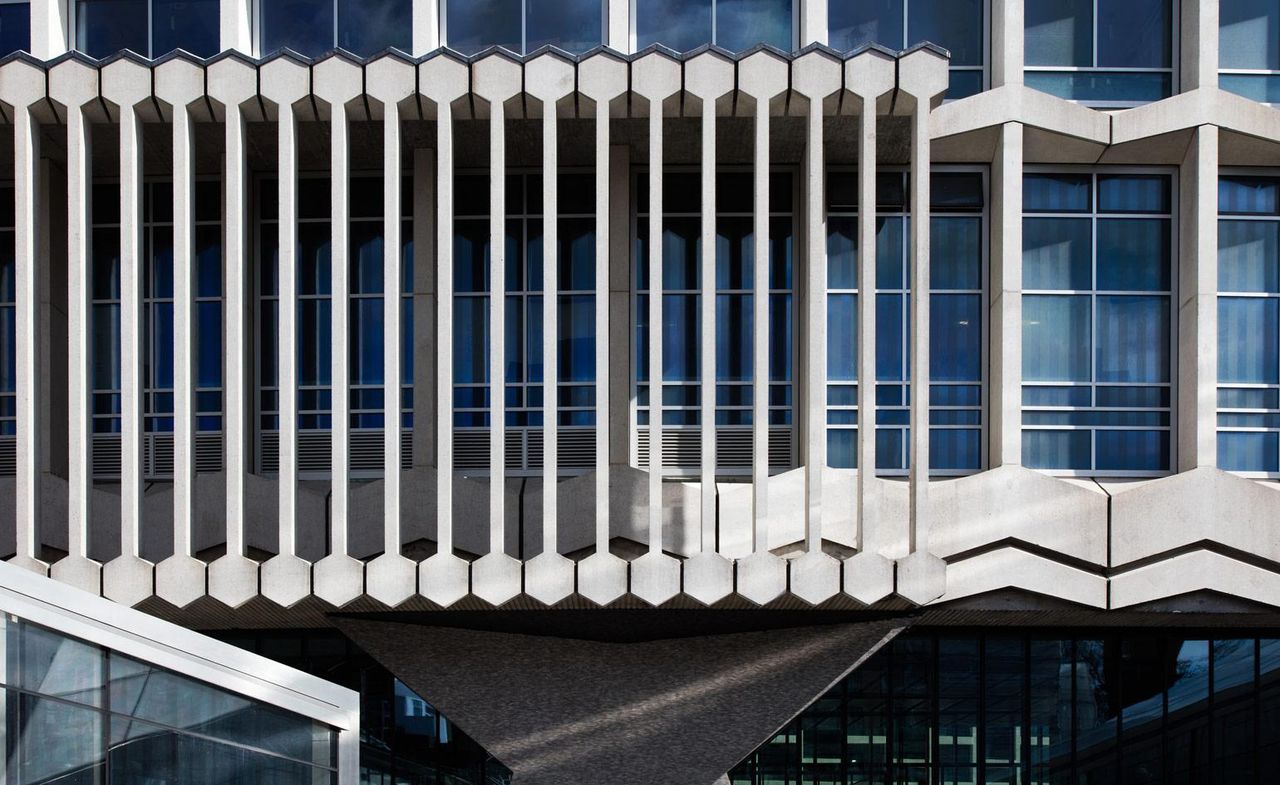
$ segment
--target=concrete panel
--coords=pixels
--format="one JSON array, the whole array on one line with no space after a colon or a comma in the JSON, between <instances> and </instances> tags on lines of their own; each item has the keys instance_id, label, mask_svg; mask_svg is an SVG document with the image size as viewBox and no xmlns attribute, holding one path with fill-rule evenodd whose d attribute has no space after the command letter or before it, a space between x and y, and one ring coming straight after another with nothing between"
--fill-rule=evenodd
<instances>
[{"instance_id":1,"label":"concrete panel","mask_svg":"<svg viewBox=\"0 0 1280 785\"><path fill-rule=\"evenodd\" d=\"M1008 588L1014 588L1097 608L1105 608L1107 601L1107 581L1101 574L1091 573L1015 548L1002 548L947 565L946 591L930 604L939 604L962 598Z\"/></svg>"},{"instance_id":2,"label":"concrete panel","mask_svg":"<svg viewBox=\"0 0 1280 785\"><path fill-rule=\"evenodd\" d=\"M1111 580L1111 608L1117 609L1203 590L1208 590L1280 607L1280 574L1212 552L1200 550L1183 554L1116 575Z\"/></svg>"}]
</instances>

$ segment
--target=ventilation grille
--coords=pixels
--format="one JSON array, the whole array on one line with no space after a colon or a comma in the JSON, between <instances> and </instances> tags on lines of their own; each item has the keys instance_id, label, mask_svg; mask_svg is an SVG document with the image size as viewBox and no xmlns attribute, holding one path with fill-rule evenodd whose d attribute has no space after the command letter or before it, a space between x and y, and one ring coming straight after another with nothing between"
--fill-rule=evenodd
<instances>
[{"instance_id":1,"label":"ventilation grille","mask_svg":"<svg viewBox=\"0 0 1280 785\"><path fill-rule=\"evenodd\" d=\"M5 436L0 438L0 476L16 476L16 436Z\"/></svg>"},{"instance_id":2,"label":"ventilation grille","mask_svg":"<svg viewBox=\"0 0 1280 785\"><path fill-rule=\"evenodd\" d=\"M702 455L700 430L667 428L663 432L663 466L670 469L700 469ZM748 429L723 429L716 430L717 469L749 471L754 456L752 430ZM791 427L772 427L769 431L769 465L771 469L789 469L795 466L793 433ZM649 468L649 428L643 427L637 432L637 467Z\"/></svg>"},{"instance_id":3,"label":"ventilation grille","mask_svg":"<svg viewBox=\"0 0 1280 785\"><path fill-rule=\"evenodd\" d=\"M384 450L382 429L361 429L351 431L349 435L349 468L352 476L382 477ZM331 469L332 443L331 432L326 430L303 430L298 433L298 471L300 476L315 478L328 476ZM262 473L274 474L279 472L279 431L265 431L260 434L259 459L259 468ZM400 435L401 441L401 470L409 470L413 465L412 442L412 431L402 430Z\"/></svg>"},{"instance_id":4,"label":"ventilation grille","mask_svg":"<svg viewBox=\"0 0 1280 785\"><path fill-rule=\"evenodd\" d=\"M143 478L147 480L172 480L174 475L175 447L174 433L146 433L142 441ZM121 440L120 434L97 434L92 437L92 470L94 479L101 481L118 481L122 471ZM195 470L200 473L212 473L221 471L223 467L223 434L214 432L204 432L195 434ZM0 464L0 476L5 473L2 462Z\"/></svg>"},{"instance_id":5,"label":"ventilation grille","mask_svg":"<svg viewBox=\"0 0 1280 785\"><path fill-rule=\"evenodd\" d=\"M505 466L508 471L530 471L543 468L543 429L508 428L505 433ZM454 469L466 471L487 471L491 469L490 450L490 431L486 428L454 429ZM595 465L595 428L560 428L558 432L558 467L562 470L588 469Z\"/></svg>"}]
</instances>

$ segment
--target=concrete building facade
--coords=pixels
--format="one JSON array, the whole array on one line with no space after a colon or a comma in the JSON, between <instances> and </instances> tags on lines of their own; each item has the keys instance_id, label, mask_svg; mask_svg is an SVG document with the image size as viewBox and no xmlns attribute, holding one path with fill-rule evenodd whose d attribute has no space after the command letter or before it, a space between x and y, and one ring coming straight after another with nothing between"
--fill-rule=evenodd
<instances>
[{"instance_id":1,"label":"concrete building facade","mask_svg":"<svg viewBox=\"0 0 1280 785\"><path fill-rule=\"evenodd\" d=\"M533 783L612 782L1270 782L1280 771L1280 386L1280 3L1218 0L889 2L573 0L564 4L227 0L184 3L37 0L0 6L0 42L16 51L1 62L0 205L0 354L0 548L12 566L268 654L312 671L310 650L353 646L386 676L397 717L368 761L446 748L445 715L495 767L451 776ZM369 762L361 778L444 776ZM414 717L435 723L414 742Z\"/></svg>"}]
</instances>

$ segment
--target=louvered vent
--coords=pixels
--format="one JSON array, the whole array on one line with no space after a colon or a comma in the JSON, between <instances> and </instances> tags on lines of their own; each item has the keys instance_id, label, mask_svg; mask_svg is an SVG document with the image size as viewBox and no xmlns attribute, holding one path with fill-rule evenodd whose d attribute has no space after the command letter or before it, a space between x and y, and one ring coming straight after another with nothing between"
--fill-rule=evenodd
<instances>
[{"instance_id":1,"label":"louvered vent","mask_svg":"<svg viewBox=\"0 0 1280 785\"><path fill-rule=\"evenodd\" d=\"M332 438L330 431L304 430L298 432L298 474L313 473L327 473L330 469Z\"/></svg>"},{"instance_id":2,"label":"louvered vent","mask_svg":"<svg viewBox=\"0 0 1280 785\"><path fill-rule=\"evenodd\" d=\"M374 472L381 474L383 467L384 454L383 443L383 430L354 430L349 433L349 464L351 472Z\"/></svg>"},{"instance_id":3,"label":"louvered vent","mask_svg":"<svg viewBox=\"0 0 1280 785\"><path fill-rule=\"evenodd\" d=\"M144 454L143 458L144 476L149 479L172 479L174 472L174 438L172 433L150 433L145 436L143 443Z\"/></svg>"},{"instance_id":4,"label":"louvered vent","mask_svg":"<svg viewBox=\"0 0 1280 785\"><path fill-rule=\"evenodd\" d=\"M94 434L91 440L93 477L97 480L119 480L121 472L121 440L119 434Z\"/></svg>"},{"instance_id":5,"label":"louvered vent","mask_svg":"<svg viewBox=\"0 0 1280 785\"><path fill-rule=\"evenodd\" d=\"M466 430L454 429L454 469L459 470L487 470L489 466L489 434L487 430L478 429L472 430Z\"/></svg>"},{"instance_id":6,"label":"louvered vent","mask_svg":"<svg viewBox=\"0 0 1280 785\"><path fill-rule=\"evenodd\" d=\"M0 476L16 476L16 437L12 436L0 437Z\"/></svg>"},{"instance_id":7,"label":"louvered vent","mask_svg":"<svg viewBox=\"0 0 1280 785\"><path fill-rule=\"evenodd\" d=\"M196 471L200 473L215 473L223 470L223 437L222 433L205 432L195 434L195 455Z\"/></svg>"},{"instance_id":8,"label":"louvered vent","mask_svg":"<svg viewBox=\"0 0 1280 785\"><path fill-rule=\"evenodd\" d=\"M259 471L265 474L274 474L279 472L279 433L275 431L261 431L259 435Z\"/></svg>"},{"instance_id":9,"label":"louvered vent","mask_svg":"<svg viewBox=\"0 0 1280 785\"><path fill-rule=\"evenodd\" d=\"M696 429L664 429L663 439L664 466L673 469L695 469L700 467L701 457L701 435ZM752 432L748 429L722 429L716 431L717 466L721 469L737 471L747 471L752 467L753 453ZM794 448L791 427L774 427L769 430L769 461L771 469L788 469L794 467ZM639 428L637 434L637 467L649 468L649 428Z\"/></svg>"}]
</instances>

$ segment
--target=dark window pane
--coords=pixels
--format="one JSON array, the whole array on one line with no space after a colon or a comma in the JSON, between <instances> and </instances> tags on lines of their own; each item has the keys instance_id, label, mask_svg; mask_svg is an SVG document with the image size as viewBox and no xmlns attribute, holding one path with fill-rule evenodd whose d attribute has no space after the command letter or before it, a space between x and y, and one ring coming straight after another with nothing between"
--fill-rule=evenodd
<instances>
[{"instance_id":1,"label":"dark window pane","mask_svg":"<svg viewBox=\"0 0 1280 785\"><path fill-rule=\"evenodd\" d=\"M637 48L642 49L654 43L659 43L679 52L691 50L712 41L712 0L634 0L635 28Z\"/></svg>"},{"instance_id":2,"label":"dark window pane","mask_svg":"<svg viewBox=\"0 0 1280 785\"><path fill-rule=\"evenodd\" d=\"M903 0L828 0L829 45L839 51L848 51L867 43L878 43L895 50L905 48Z\"/></svg>"},{"instance_id":3,"label":"dark window pane","mask_svg":"<svg viewBox=\"0 0 1280 785\"><path fill-rule=\"evenodd\" d=\"M1280 179L1265 177L1224 175L1219 177L1219 210L1221 214L1274 215L1280 214Z\"/></svg>"},{"instance_id":4,"label":"dark window pane","mask_svg":"<svg viewBox=\"0 0 1280 785\"><path fill-rule=\"evenodd\" d=\"M1104 67L1131 68L1168 68L1172 63L1172 13L1169 0L1098 0L1097 65Z\"/></svg>"},{"instance_id":5,"label":"dark window pane","mask_svg":"<svg viewBox=\"0 0 1280 785\"><path fill-rule=\"evenodd\" d=\"M1026 4L1024 12L1026 64L1030 66L1070 66L1083 67L1093 65L1092 51L1093 29L1093 0L1040 0Z\"/></svg>"},{"instance_id":6,"label":"dark window pane","mask_svg":"<svg viewBox=\"0 0 1280 785\"><path fill-rule=\"evenodd\" d=\"M532 52L545 45L551 45L575 54L586 51L601 44L602 32L602 0L525 0L526 26L526 52Z\"/></svg>"},{"instance_id":7,"label":"dark window pane","mask_svg":"<svg viewBox=\"0 0 1280 785\"><path fill-rule=\"evenodd\" d=\"M792 0L716 0L715 16L716 44L730 51L740 52L762 43L790 52L793 47L793 23Z\"/></svg>"},{"instance_id":8,"label":"dark window pane","mask_svg":"<svg viewBox=\"0 0 1280 785\"><path fill-rule=\"evenodd\" d=\"M147 38L148 11L146 0L77 0L76 11L77 47L90 56L101 59L126 48L147 57L150 53Z\"/></svg>"},{"instance_id":9,"label":"dark window pane","mask_svg":"<svg viewBox=\"0 0 1280 785\"><path fill-rule=\"evenodd\" d=\"M337 0L337 44L341 48L363 57L367 57L389 48L394 48L406 53L412 52L412 0Z\"/></svg>"},{"instance_id":10,"label":"dark window pane","mask_svg":"<svg viewBox=\"0 0 1280 785\"><path fill-rule=\"evenodd\" d=\"M220 51L219 0L153 0L152 12L153 56L157 57L179 48L200 57L211 57Z\"/></svg>"},{"instance_id":11,"label":"dark window pane","mask_svg":"<svg viewBox=\"0 0 1280 785\"><path fill-rule=\"evenodd\" d=\"M983 0L910 0L908 21L907 46L922 42L931 42L948 50L951 55L950 65L969 65L974 66L983 64L983 35L984 25Z\"/></svg>"},{"instance_id":12,"label":"dark window pane","mask_svg":"<svg viewBox=\"0 0 1280 785\"><path fill-rule=\"evenodd\" d=\"M1171 270L1171 239L1170 222L1162 219L1110 219L1097 221L1097 289L1102 290L1160 291L1169 290Z\"/></svg>"},{"instance_id":13,"label":"dark window pane","mask_svg":"<svg viewBox=\"0 0 1280 785\"><path fill-rule=\"evenodd\" d=\"M1028 71L1025 75L1025 82L1028 87L1065 99L1092 102L1135 103L1156 101L1168 97L1171 93L1171 75L1166 72L1084 72L1062 73Z\"/></svg>"},{"instance_id":14,"label":"dark window pane","mask_svg":"<svg viewBox=\"0 0 1280 785\"><path fill-rule=\"evenodd\" d=\"M1098 180L1098 211L1108 213L1168 213L1171 209L1171 190L1170 177L1163 175L1099 175Z\"/></svg>"},{"instance_id":15,"label":"dark window pane","mask_svg":"<svg viewBox=\"0 0 1280 785\"><path fill-rule=\"evenodd\" d=\"M0 57L16 51L26 51L30 49L30 7L28 2L0 5Z\"/></svg>"},{"instance_id":16,"label":"dark window pane","mask_svg":"<svg viewBox=\"0 0 1280 785\"><path fill-rule=\"evenodd\" d=\"M472 54L492 46L500 46L517 53L522 52L521 33L522 29L521 10L521 0L449 0L446 5L446 42L448 47L466 54Z\"/></svg>"},{"instance_id":17,"label":"dark window pane","mask_svg":"<svg viewBox=\"0 0 1280 785\"><path fill-rule=\"evenodd\" d=\"M261 22L261 42L260 49L264 54L285 48L291 49L307 57L316 57L334 48L334 33L333 0L261 0L260 6ZM300 188L300 195L306 194L311 188Z\"/></svg>"},{"instance_id":18,"label":"dark window pane","mask_svg":"<svg viewBox=\"0 0 1280 785\"><path fill-rule=\"evenodd\" d=\"M1275 0L1234 0L1219 4L1219 33L1220 67L1234 69L1280 70L1280 3Z\"/></svg>"},{"instance_id":19,"label":"dark window pane","mask_svg":"<svg viewBox=\"0 0 1280 785\"><path fill-rule=\"evenodd\" d=\"M1061 213L1088 212L1091 208L1091 179L1090 175L1054 174L1029 174L1024 177L1023 194L1025 212L1040 212Z\"/></svg>"}]
</instances>

